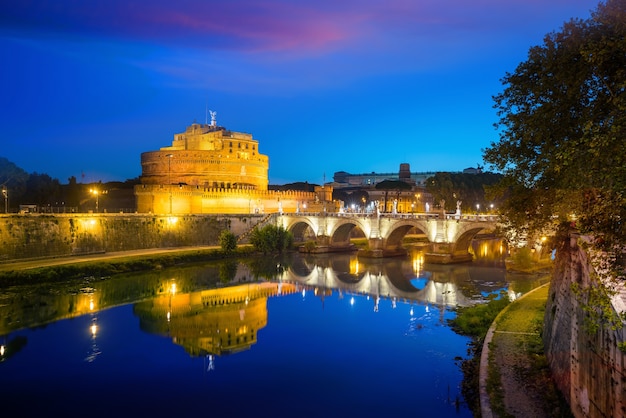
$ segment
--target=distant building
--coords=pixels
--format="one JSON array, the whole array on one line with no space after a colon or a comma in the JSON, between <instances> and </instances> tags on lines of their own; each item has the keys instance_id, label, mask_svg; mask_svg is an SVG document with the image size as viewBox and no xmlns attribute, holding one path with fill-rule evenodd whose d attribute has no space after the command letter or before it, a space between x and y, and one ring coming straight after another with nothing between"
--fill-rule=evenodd
<instances>
[{"instance_id":1,"label":"distant building","mask_svg":"<svg viewBox=\"0 0 626 418\"><path fill-rule=\"evenodd\" d=\"M385 180L401 180L416 186L425 186L427 178L434 176L436 172L429 172L411 173L409 163L400 163L400 171L393 173L377 173L373 172L365 174L351 174L344 171L335 172L333 178L333 187L337 189L348 188L373 186Z\"/></svg>"},{"instance_id":2,"label":"distant building","mask_svg":"<svg viewBox=\"0 0 626 418\"><path fill-rule=\"evenodd\" d=\"M134 186L138 212L145 213L183 214L206 213L263 213L309 211L336 211L331 187L318 186L314 192L268 190L268 178L269 158L259 152L258 143L250 134L231 131L217 125L213 111L211 124L191 124L183 133L175 134L172 145L141 154L142 173L139 185Z\"/></svg>"},{"instance_id":3,"label":"distant building","mask_svg":"<svg viewBox=\"0 0 626 418\"><path fill-rule=\"evenodd\" d=\"M479 166L475 168L473 167L469 167L463 170L463 173L466 174L481 174L482 172L482 167Z\"/></svg>"},{"instance_id":4,"label":"distant building","mask_svg":"<svg viewBox=\"0 0 626 418\"><path fill-rule=\"evenodd\" d=\"M432 195L426 191L426 182L428 178L434 176L436 172L411 173L409 163L401 163L397 173L384 173L352 174L342 171L334 173L332 186L334 190L347 193L366 192L368 197L365 201L349 204L346 210L355 210L367 212L372 212L376 210L376 203L381 212L397 213L430 212L434 207ZM401 181L411 185L410 189L402 190L388 190L376 189L377 184L386 181ZM356 209L352 209L353 204Z\"/></svg>"}]
</instances>

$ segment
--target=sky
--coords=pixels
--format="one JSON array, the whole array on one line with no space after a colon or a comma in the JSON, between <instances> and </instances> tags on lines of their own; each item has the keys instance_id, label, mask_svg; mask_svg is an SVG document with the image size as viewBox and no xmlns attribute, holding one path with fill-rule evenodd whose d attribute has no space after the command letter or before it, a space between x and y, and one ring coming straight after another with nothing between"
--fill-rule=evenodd
<instances>
[{"instance_id":1,"label":"sky","mask_svg":"<svg viewBox=\"0 0 626 418\"><path fill-rule=\"evenodd\" d=\"M65 184L72 175L81 183L119 181L141 176L140 153L171 145L174 134L184 132L188 124L207 122L207 109L217 112L217 124L233 131L251 133L259 143L259 152L270 157L269 184L305 181L318 184L331 181L335 172L364 173L397 173L401 163L409 163L412 172L457 171L483 164L481 151L498 139L492 97L503 90L501 79L527 58L528 50L572 18L587 19L599 3L591 0L227 0L7 0L0 3L0 155L28 172L45 173Z\"/></svg>"}]
</instances>

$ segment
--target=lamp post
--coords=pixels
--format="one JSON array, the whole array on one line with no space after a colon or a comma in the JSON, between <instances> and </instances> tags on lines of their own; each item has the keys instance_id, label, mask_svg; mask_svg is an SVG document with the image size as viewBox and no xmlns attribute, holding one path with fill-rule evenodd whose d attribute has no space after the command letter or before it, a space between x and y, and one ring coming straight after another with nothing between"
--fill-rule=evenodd
<instances>
[{"instance_id":1,"label":"lamp post","mask_svg":"<svg viewBox=\"0 0 626 418\"><path fill-rule=\"evenodd\" d=\"M98 189L90 189L90 193L94 194L96 197L96 205L95 210L96 208L96 213L98 213L99 201L99 195L100 193Z\"/></svg>"},{"instance_id":2,"label":"lamp post","mask_svg":"<svg viewBox=\"0 0 626 418\"><path fill-rule=\"evenodd\" d=\"M4 198L5 204L5 214L8 213L8 190L5 185L2 188L2 194Z\"/></svg>"},{"instance_id":3,"label":"lamp post","mask_svg":"<svg viewBox=\"0 0 626 418\"><path fill-rule=\"evenodd\" d=\"M169 213L171 216L172 212L172 198L171 169L171 160L173 156L174 155L170 153L165 156L168 157L168 178L169 198Z\"/></svg>"}]
</instances>

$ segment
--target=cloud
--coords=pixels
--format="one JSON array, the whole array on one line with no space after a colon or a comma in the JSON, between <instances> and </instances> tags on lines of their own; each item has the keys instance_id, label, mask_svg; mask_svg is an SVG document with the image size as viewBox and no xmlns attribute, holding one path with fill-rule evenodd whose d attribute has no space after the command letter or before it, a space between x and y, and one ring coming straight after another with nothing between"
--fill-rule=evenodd
<instances>
[{"instance_id":1,"label":"cloud","mask_svg":"<svg viewBox=\"0 0 626 418\"><path fill-rule=\"evenodd\" d=\"M58 0L53 2L42 0L23 0L0 6L0 29L59 36L75 42L90 41L119 43L124 51L141 49L145 44L152 53L124 58L143 69L156 71L166 77L166 82L197 86L209 83L227 88L248 88L248 80L261 88L273 89L277 86L290 89L335 85L382 74L401 74L409 72L432 71L470 60L481 60L483 50L493 55L494 45L503 49L519 32L528 37L529 27L540 24L542 15L554 14L554 10L577 1L555 0L548 3L530 0L389 0L319 0L314 2L301 0L225 0L162 0L140 1L116 0ZM541 35L554 28L548 25Z\"/></svg>"}]
</instances>

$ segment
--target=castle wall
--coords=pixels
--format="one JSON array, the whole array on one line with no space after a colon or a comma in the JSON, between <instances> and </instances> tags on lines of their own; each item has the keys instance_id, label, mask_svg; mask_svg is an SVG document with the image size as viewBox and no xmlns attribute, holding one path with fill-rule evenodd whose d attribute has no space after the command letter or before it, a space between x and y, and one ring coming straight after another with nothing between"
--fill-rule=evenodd
<instances>
[{"instance_id":1,"label":"castle wall","mask_svg":"<svg viewBox=\"0 0 626 418\"><path fill-rule=\"evenodd\" d=\"M570 242L564 243L557 253L556 266L551 283L544 322L544 341L546 353L555 382L569 403L575 417L626 417L626 353L620 351L618 344L626 342L626 327L622 323L622 328L615 330L600 325L597 331L591 333L584 324L590 317L574 293L573 287L578 286L584 288L593 285L592 270L586 253L578 246L575 234ZM617 312L624 308L617 308L620 299L615 299L612 306L606 308Z\"/></svg>"},{"instance_id":2,"label":"castle wall","mask_svg":"<svg viewBox=\"0 0 626 418\"><path fill-rule=\"evenodd\" d=\"M148 185L144 184L135 186L135 195L137 199L137 209L138 213L183 214L191 213L204 214L251 214L274 213L281 211L286 213L302 211L306 208L314 208L320 200L318 194L312 192L296 191L285 191L242 189L205 188L196 186L160 185ZM329 205L328 210L332 210Z\"/></svg>"},{"instance_id":3,"label":"castle wall","mask_svg":"<svg viewBox=\"0 0 626 418\"><path fill-rule=\"evenodd\" d=\"M205 245L219 245L219 235L223 229L229 229L237 236L243 235L264 219L264 215L188 215L176 216L137 214L22 214L0 215L0 262L22 259L44 257L57 257L89 253L123 251L139 249Z\"/></svg>"}]
</instances>

